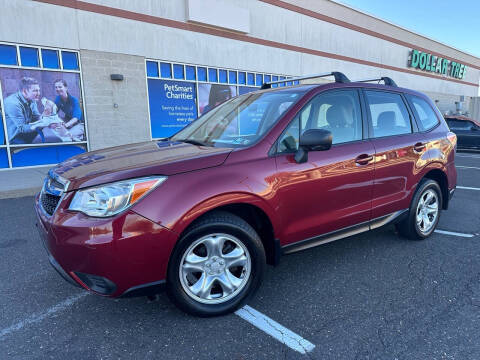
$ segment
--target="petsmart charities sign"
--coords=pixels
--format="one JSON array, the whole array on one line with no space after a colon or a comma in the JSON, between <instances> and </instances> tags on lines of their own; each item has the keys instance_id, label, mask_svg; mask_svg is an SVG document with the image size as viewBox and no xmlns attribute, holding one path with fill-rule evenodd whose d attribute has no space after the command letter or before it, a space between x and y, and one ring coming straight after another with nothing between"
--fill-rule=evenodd
<instances>
[{"instance_id":1,"label":"petsmart charities sign","mask_svg":"<svg viewBox=\"0 0 480 360\"><path fill-rule=\"evenodd\" d=\"M418 69L422 70L441 74L459 79L465 78L466 71L467 67L463 64L440 57L438 57L429 53L423 52L413 49L411 51L411 56L409 66Z\"/></svg>"},{"instance_id":2,"label":"petsmart charities sign","mask_svg":"<svg viewBox=\"0 0 480 360\"><path fill-rule=\"evenodd\" d=\"M168 137L174 134L197 118L196 95L196 88L195 83L182 81L182 82L148 79L148 88L151 124L153 138L159 138Z\"/></svg>"}]
</instances>

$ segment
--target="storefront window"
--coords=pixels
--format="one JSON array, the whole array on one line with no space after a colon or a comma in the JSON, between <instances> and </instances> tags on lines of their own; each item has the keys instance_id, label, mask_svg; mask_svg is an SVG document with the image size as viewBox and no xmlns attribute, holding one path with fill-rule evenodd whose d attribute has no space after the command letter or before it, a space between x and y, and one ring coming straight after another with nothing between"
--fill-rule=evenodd
<instances>
[{"instance_id":1,"label":"storefront window","mask_svg":"<svg viewBox=\"0 0 480 360\"><path fill-rule=\"evenodd\" d=\"M13 47L20 55L20 66L10 67L4 63L0 64L0 96L2 107L0 107L0 168L30 166L54 164L64 160L76 154L87 151L88 146L82 92L81 76L79 69L78 53L71 51L62 51L58 49L43 49L31 46L9 45L0 44L0 47ZM60 63L59 53L63 57Z\"/></svg>"},{"instance_id":2,"label":"storefront window","mask_svg":"<svg viewBox=\"0 0 480 360\"><path fill-rule=\"evenodd\" d=\"M20 47L20 51L21 65L27 67L39 67L40 63L39 65L38 49L29 47Z\"/></svg>"},{"instance_id":3,"label":"storefront window","mask_svg":"<svg viewBox=\"0 0 480 360\"><path fill-rule=\"evenodd\" d=\"M151 133L153 139L170 137L192 122L199 116L206 113L227 100L240 94L245 94L258 90L264 81L269 81L274 78L278 78L278 75L256 73L211 67L199 66L151 60L146 60L146 65Z\"/></svg>"},{"instance_id":4,"label":"storefront window","mask_svg":"<svg viewBox=\"0 0 480 360\"><path fill-rule=\"evenodd\" d=\"M78 70L79 68L77 56L77 54L73 52L70 52L62 51L62 57L63 69L66 70Z\"/></svg>"},{"instance_id":5,"label":"storefront window","mask_svg":"<svg viewBox=\"0 0 480 360\"><path fill-rule=\"evenodd\" d=\"M54 69L58 69L59 67L58 51L54 50L44 49L42 49L42 57L43 67L45 68Z\"/></svg>"},{"instance_id":6,"label":"storefront window","mask_svg":"<svg viewBox=\"0 0 480 360\"><path fill-rule=\"evenodd\" d=\"M11 45L8 45L0 44L0 64L5 65L17 65L17 56L16 47Z\"/></svg>"}]
</instances>

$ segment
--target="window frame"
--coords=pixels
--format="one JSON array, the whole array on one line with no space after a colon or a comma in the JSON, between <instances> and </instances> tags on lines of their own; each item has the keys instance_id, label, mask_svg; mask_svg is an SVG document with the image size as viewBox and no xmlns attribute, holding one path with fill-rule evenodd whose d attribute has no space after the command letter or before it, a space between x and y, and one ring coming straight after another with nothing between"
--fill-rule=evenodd
<instances>
[{"instance_id":1,"label":"window frame","mask_svg":"<svg viewBox=\"0 0 480 360\"><path fill-rule=\"evenodd\" d=\"M367 120L368 132L368 138L372 140L373 139L381 139L411 135L420 131L416 120L404 93L400 91L396 91L388 90L373 88L362 88L361 91L365 104ZM374 136L373 122L367 95L367 91L380 92L399 95L406 109L408 114L411 127L411 132L402 134L395 134L386 136L378 137Z\"/></svg>"},{"instance_id":2,"label":"window frame","mask_svg":"<svg viewBox=\"0 0 480 360\"><path fill-rule=\"evenodd\" d=\"M362 88L358 87L342 87L340 88L330 89L317 92L297 111L278 137L272 146L269 152L269 156L290 155L294 154L298 150L287 152L279 152L278 146L280 142L279 141L283 136L287 130L296 120L300 121L299 116L303 110L310 106L315 99L320 96L325 94L346 91L351 91L356 93L360 110L360 119L362 123L361 130L362 128L362 137L359 139L347 142L332 144L332 148L335 147L351 144L362 141L369 140L368 133L368 125L366 119L366 110L363 96L361 95ZM299 123L299 139L301 134L301 123Z\"/></svg>"},{"instance_id":3,"label":"window frame","mask_svg":"<svg viewBox=\"0 0 480 360\"><path fill-rule=\"evenodd\" d=\"M439 119L437 112L431 105L427 100L419 96L410 94L404 94L407 96L405 96L414 116L416 122L419 130L418 131L422 133L427 133L432 131L437 128L440 124L441 123L441 119ZM412 100L415 97L423 101L430 107L434 114L437 119L437 123L432 127L428 129L425 129L420 119L420 115L418 113Z\"/></svg>"}]
</instances>

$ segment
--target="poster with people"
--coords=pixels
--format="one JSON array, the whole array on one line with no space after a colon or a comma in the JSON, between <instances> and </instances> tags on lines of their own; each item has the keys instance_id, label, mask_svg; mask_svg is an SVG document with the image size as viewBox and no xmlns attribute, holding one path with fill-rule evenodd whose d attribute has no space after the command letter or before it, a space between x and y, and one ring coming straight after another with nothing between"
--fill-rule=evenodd
<instances>
[{"instance_id":1,"label":"poster with people","mask_svg":"<svg viewBox=\"0 0 480 360\"><path fill-rule=\"evenodd\" d=\"M3 103L4 120L6 124L8 141L11 145L22 144L30 144L76 142L85 141L86 137L79 74L62 72L0 68L0 75Z\"/></svg>"},{"instance_id":2,"label":"poster with people","mask_svg":"<svg viewBox=\"0 0 480 360\"><path fill-rule=\"evenodd\" d=\"M227 100L237 95L237 90L236 86L223 85L219 84L207 84L203 83L198 85L198 92L199 112L199 116L205 113Z\"/></svg>"}]
</instances>

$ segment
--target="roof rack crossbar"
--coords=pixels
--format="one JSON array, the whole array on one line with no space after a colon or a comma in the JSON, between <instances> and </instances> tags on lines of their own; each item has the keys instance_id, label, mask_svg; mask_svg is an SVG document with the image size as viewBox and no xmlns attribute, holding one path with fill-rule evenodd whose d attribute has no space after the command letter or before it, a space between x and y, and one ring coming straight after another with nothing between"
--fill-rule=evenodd
<instances>
[{"instance_id":1,"label":"roof rack crossbar","mask_svg":"<svg viewBox=\"0 0 480 360\"><path fill-rule=\"evenodd\" d=\"M334 76L335 80L335 82L340 83L349 83L350 81L343 73L339 72L330 72L328 73L323 73L291 78L263 83L261 89L267 89L271 88L271 85L274 84L290 82L295 81L305 80L309 79L325 77L330 76Z\"/></svg>"},{"instance_id":2,"label":"roof rack crossbar","mask_svg":"<svg viewBox=\"0 0 480 360\"><path fill-rule=\"evenodd\" d=\"M368 82L379 81L377 82L383 81L385 85L394 87L398 87L394 80L389 77L380 77L382 78L377 78L369 79L357 80L353 82Z\"/></svg>"}]
</instances>

